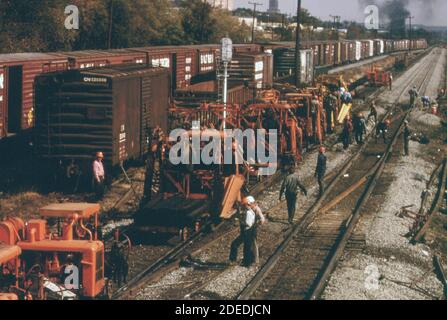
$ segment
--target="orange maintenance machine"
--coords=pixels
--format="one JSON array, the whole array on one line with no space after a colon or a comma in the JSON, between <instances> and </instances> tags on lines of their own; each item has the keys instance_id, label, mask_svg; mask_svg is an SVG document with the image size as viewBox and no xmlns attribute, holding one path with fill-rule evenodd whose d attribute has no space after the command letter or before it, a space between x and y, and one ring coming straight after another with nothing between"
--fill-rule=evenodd
<instances>
[{"instance_id":1,"label":"orange maintenance machine","mask_svg":"<svg viewBox=\"0 0 447 320\"><path fill-rule=\"evenodd\" d=\"M39 210L40 216L44 219L56 219L58 228L57 232L59 237L64 237L68 239L73 239L74 236L78 240L83 239L98 240L98 229L100 206L99 204L81 203L62 203L60 204L54 204L44 207Z\"/></svg>"},{"instance_id":2,"label":"orange maintenance machine","mask_svg":"<svg viewBox=\"0 0 447 320\"><path fill-rule=\"evenodd\" d=\"M19 267L20 262L19 257L21 253L20 247L0 244L0 300L18 300L18 296L15 292L18 287Z\"/></svg>"},{"instance_id":3,"label":"orange maintenance machine","mask_svg":"<svg viewBox=\"0 0 447 320\"><path fill-rule=\"evenodd\" d=\"M102 242L95 240L99 208L98 204L74 203L69 204L56 204L41 209L40 213L42 217L58 220L58 232L52 232L48 226L47 220L39 219L30 220L26 225L21 219L11 218L0 223L0 243L18 246L22 252L20 259L21 275L19 282L27 292L31 293L33 299L44 299L51 298L60 299L93 298L100 297L105 291L104 266L104 246ZM91 218L95 220L92 231L85 225L86 221Z\"/></svg>"}]
</instances>

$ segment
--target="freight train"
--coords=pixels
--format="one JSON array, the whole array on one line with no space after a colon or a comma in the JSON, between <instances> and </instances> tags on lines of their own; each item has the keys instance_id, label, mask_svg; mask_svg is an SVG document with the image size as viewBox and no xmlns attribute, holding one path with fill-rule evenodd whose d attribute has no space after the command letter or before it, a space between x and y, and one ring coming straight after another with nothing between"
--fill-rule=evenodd
<instances>
[{"instance_id":1,"label":"freight train","mask_svg":"<svg viewBox=\"0 0 447 320\"><path fill-rule=\"evenodd\" d=\"M36 110L35 101L35 80L37 76L55 71L82 70L121 64L136 64L167 68L170 75L170 89L172 94L179 90L202 90L201 83L215 79L219 66L220 45L197 45L195 46L174 46L135 48L111 50L92 50L72 52L0 54L0 139L25 132L34 127ZM303 81L311 81L314 67L331 66L354 62L374 56L412 49L425 49L428 43L423 39L416 40L397 40L321 41L303 42L303 49L311 50L303 54L303 66L302 75ZM245 81L254 81L257 87L270 85L273 79L289 75L293 71L294 43L272 43L270 44L240 44L234 46L235 61L233 65L234 71L240 75L239 79ZM244 74L239 67L247 66L246 61L257 60L250 74ZM239 90L232 90L238 100L242 94Z\"/></svg>"}]
</instances>

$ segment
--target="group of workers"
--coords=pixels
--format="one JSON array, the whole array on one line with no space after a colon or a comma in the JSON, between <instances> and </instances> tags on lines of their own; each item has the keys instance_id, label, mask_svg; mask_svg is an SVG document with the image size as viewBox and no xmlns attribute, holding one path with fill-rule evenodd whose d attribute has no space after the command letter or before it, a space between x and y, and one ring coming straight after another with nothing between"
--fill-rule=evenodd
<instances>
[{"instance_id":1,"label":"group of workers","mask_svg":"<svg viewBox=\"0 0 447 320\"><path fill-rule=\"evenodd\" d=\"M257 227L266 223L266 219L257 203L252 195L243 199L241 203L242 207L239 208L240 230L239 236L232 242L229 260L232 265L236 262L239 247L243 244L243 266L250 267L251 265L259 263L259 249L257 243ZM296 209L296 205L299 192L302 191L305 196L309 194L306 188L301 182L296 172L295 166L289 167L289 173L285 178L282 183L279 196L279 201L281 202L284 194L286 199L288 215L288 224L293 225ZM327 159L325 155L326 151L325 147L320 147L315 174L319 187L319 198L324 194L324 179L326 172L326 165Z\"/></svg>"},{"instance_id":2,"label":"group of workers","mask_svg":"<svg viewBox=\"0 0 447 320\"><path fill-rule=\"evenodd\" d=\"M257 233L257 226L267 221L252 195L242 201L243 208L242 212L246 215L241 220L241 233L233 242L231 246L230 260L233 264L236 261L238 248L244 243L244 254L243 265L248 266L259 263L259 251L256 239ZM365 120L363 113L358 113L352 120L349 114L346 116L342 133L343 139L343 144L345 148L349 147L351 132L354 132L356 142L360 145L364 143L363 135L366 134L367 122L373 119L375 124L377 124L375 137L377 141L381 137L384 143L387 143L387 136L391 123L390 119L385 119L378 123L378 115L376 103L372 102L368 116ZM298 195L300 191L306 196L308 195L307 189L301 182L296 172L295 166L291 166L288 174L283 181L281 187L279 194L279 201L281 202L284 194L286 199L288 216L288 223L292 226L294 219ZM315 174L319 187L319 193L318 197L322 197L325 191L324 180L326 173L327 165L326 148L322 146L319 150ZM409 156L409 143L411 136L411 132L409 126L409 122L405 119L404 124L403 133L404 155ZM410 102L413 106L418 95L416 88L413 88L410 92ZM336 97L331 94L327 96L325 101L327 106L335 105Z\"/></svg>"}]
</instances>

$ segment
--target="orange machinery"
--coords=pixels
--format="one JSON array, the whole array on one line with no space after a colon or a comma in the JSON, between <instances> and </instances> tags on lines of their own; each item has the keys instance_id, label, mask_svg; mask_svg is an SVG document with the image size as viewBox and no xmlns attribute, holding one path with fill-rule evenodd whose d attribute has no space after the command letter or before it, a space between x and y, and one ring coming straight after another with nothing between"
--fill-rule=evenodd
<instances>
[{"instance_id":1,"label":"orange machinery","mask_svg":"<svg viewBox=\"0 0 447 320\"><path fill-rule=\"evenodd\" d=\"M74 297L65 292L71 292L82 298L94 298L102 295L105 289L104 268L104 246L102 242L95 240L96 234L87 228L84 224L84 220L96 215L96 222L99 209L98 204L72 203L70 204L57 204L42 208L40 212L43 217L64 219L60 234L54 234L48 230L47 221L42 219L29 220L26 225L20 218L10 218L0 223L0 243L19 247L22 251L21 259L21 277L20 282L25 290L30 293L36 299L46 299L48 290L57 288L55 294L57 298ZM67 273L67 266L75 266L79 272L77 279L72 278L71 291L64 287ZM77 227L84 232L76 232ZM81 239L86 235L88 239Z\"/></svg>"},{"instance_id":2,"label":"orange machinery","mask_svg":"<svg viewBox=\"0 0 447 320\"><path fill-rule=\"evenodd\" d=\"M21 252L20 247L0 244L0 300L18 300L18 295L12 291L17 291L18 287L19 271L20 260L19 259Z\"/></svg>"},{"instance_id":3,"label":"orange machinery","mask_svg":"<svg viewBox=\"0 0 447 320\"><path fill-rule=\"evenodd\" d=\"M377 86L377 87L389 85L391 80L391 73L379 68L374 65L372 65L371 70L368 74L367 76L370 86Z\"/></svg>"}]
</instances>

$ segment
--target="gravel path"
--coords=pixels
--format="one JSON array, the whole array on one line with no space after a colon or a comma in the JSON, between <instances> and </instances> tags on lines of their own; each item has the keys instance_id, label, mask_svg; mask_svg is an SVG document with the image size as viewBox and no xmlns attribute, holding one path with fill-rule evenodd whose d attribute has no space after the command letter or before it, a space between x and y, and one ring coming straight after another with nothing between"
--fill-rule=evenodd
<instances>
[{"instance_id":1,"label":"gravel path","mask_svg":"<svg viewBox=\"0 0 447 320\"><path fill-rule=\"evenodd\" d=\"M409 218L400 218L395 215L401 207L414 204L417 212L421 202L421 195L425 188L428 179L442 155L435 156L439 150L436 145L422 145L411 141L410 148L412 154L408 157L395 156L386 167L383 176L388 178L389 184L383 193L375 195L372 200L381 202L370 206L376 209L365 214L359 227L366 233L366 250L361 253L350 252L346 254L333 274L322 299L435 299L442 296L443 288L433 271L433 253L428 246L422 244L411 245L405 235L408 231L413 221ZM440 119L432 115L419 111L415 111L410 119L410 127L414 130L430 132L439 129ZM447 50L437 51L439 58L437 66L425 93L435 97L444 70ZM392 92L386 98L392 99Z\"/></svg>"}]
</instances>

